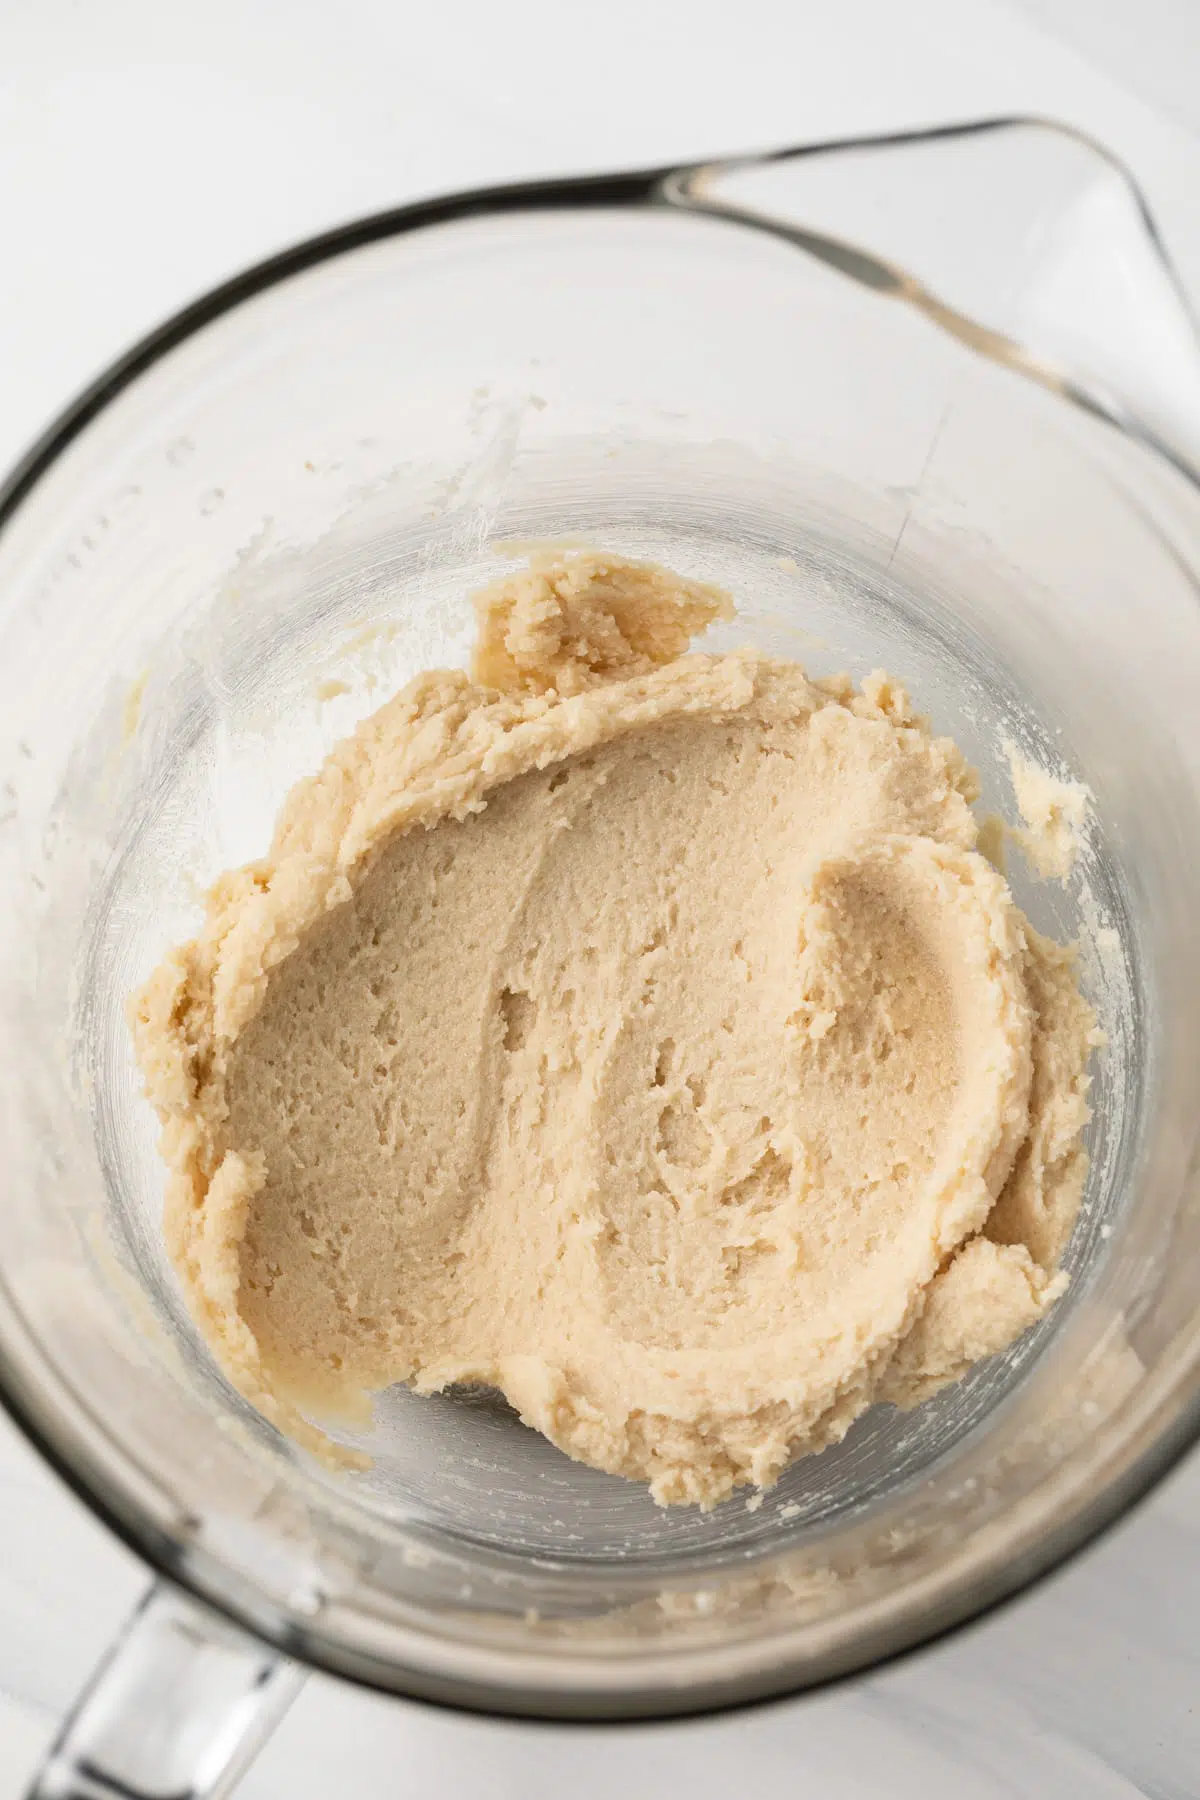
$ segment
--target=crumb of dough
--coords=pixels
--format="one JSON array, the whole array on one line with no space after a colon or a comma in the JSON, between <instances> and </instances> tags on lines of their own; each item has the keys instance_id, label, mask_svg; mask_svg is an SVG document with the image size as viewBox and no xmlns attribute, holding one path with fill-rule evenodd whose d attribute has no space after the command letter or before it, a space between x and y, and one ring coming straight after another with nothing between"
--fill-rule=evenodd
<instances>
[{"instance_id":1,"label":"crumb of dough","mask_svg":"<svg viewBox=\"0 0 1200 1800\"><path fill-rule=\"evenodd\" d=\"M877 1400L912 1406L1041 1319L1065 1285L1057 1266L1081 1199L1092 1011L1079 994L1072 952L1033 931L979 847L975 774L887 674L810 681L796 664L753 653L689 654L690 639L733 609L726 593L655 566L589 552L545 557L480 594L473 669L424 673L367 720L288 796L264 857L218 878L197 937L173 950L130 1002L138 1057L162 1124L166 1241L190 1307L227 1376L268 1418L326 1460L352 1459L314 1419L347 1418L396 1381L430 1394L460 1383L488 1383L569 1456L648 1484L658 1502L714 1505L739 1486L768 1487L793 1458L835 1441Z\"/></svg>"},{"instance_id":2,"label":"crumb of dough","mask_svg":"<svg viewBox=\"0 0 1200 1800\"><path fill-rule=\"evenodd\" d=\"M1079 782L1056 776L1024 756L1010 740L1002 744L1009 763L1014 796L1024 825L1010 831L1034 870L1040 877L1065 882L1074 868L1091 797L1089 790Z\"/></svg>"}]
</instances>

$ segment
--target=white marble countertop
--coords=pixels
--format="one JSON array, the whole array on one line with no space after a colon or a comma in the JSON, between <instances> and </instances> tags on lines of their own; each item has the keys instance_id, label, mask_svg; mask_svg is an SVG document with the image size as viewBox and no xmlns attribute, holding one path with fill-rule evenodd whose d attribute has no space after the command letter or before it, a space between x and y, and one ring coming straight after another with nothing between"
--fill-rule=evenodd
<instances>
[{"instance_id":1,"label":"white marble countertop","mask_svg":"<svg viewBox=\"0 0 1200 1800\"><path fill-rule=\"evenodd\" d=\"M425 9L377 0L206 0L204 7L164 7L159 0L0 0L0 244L0 462L8 463L81 382L160 316L242 264L341 218L445 188L542 172L626 164L990 113L1036 111L1071 119L1123 153L1145 187L1192 293L1200 289L1200 105L1177 60L1197 38L1186 0L844 0L614 1L571 8L556 0L447 0ZM685 1792L695 1800L770 1783L825 1800L997 1800L1047 1793L1059 1800L1190 1800L1200 1792L1200 1459L1192 1458L1135 1516L1072 1567L993 1619L934 1651L830 1693L714 1721L630 1730L562 1730L479 1721L375 1697L314 1676L241 1790L247 1799L435 1794L448 1800L557 1797L568 1780L578 1800ZM146 1579L0 1418L0 1800L18 1794L61 1712Z\"/></svg>"}]
</instances>

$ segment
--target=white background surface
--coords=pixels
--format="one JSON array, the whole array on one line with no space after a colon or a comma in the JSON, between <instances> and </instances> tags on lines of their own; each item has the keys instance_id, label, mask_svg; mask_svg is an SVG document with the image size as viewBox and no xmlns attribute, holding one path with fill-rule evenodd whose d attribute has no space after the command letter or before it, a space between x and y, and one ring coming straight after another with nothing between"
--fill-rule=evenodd
<instances>
[{"instance_id":1,"label":"white background surface","mask_svg":"<svg viewBox=\"0 0 1200 1800\"><path fill-rule=\"evenodd\" d=\"M155 320L249 260L343 218L441 189L543 172L630 164L996 112L1043 111L1084 126L1125 156L1143 183L1193 295L1200 288L1200 29L1195 1L1000 0L694 0L686 6L646 0L399 3L395 0L208 0L204 6L132 0L0 0L0 462L8 463L82 382ZM1200 1463L1193 1459L1129 1524L1041 1591L942 1649L827 1695L713 1722L632 1730L551 1730L475 1721L381 1699L314 1677L243 1788L246 1799L434 1795L445 1800L686 1795L693 1800L772 1788L825 1800L989 1800L1046 1793L1060 1800L1192 1800L1200 1791ZM18 1793L60 1713L146 1578L0 1421L0 1800Z\"/></svg>"}]
</instances>

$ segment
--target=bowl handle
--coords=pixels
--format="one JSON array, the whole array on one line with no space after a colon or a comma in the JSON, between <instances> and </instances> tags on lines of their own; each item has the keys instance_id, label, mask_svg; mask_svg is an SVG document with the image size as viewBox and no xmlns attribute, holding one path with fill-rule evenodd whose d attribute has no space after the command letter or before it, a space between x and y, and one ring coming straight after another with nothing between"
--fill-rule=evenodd
<instances>
[{"instance_id":1,"label":"bowl handle","mask_svg":"<svg viewBox=\"0 0 1200 1800\"><path fill-rule=\"evenodd\" d=\"M659 182L658 203L711 214L776 235L877 293L903 301L976 352L1031 379L1147 443L1193 479L1200 481L1200 343L1193 315L1142 194L1125 166L1101 146L1071 127L1033 118L1011 118L785 150L678 169Z\"/></svg>"},{"instance_id":2,"label":"bowl handle","mask_svg":"<svg viewBox=\"0 0 1200 1800\"><path fill-rule=\"evenodd\" d=\"M298 1666L161 1582L152 1587L103 1661L63 1727L29 1793L29 1800L218 1800L229 1794L296 1694L305 1676Z\"/></svg>"}]
</instances>

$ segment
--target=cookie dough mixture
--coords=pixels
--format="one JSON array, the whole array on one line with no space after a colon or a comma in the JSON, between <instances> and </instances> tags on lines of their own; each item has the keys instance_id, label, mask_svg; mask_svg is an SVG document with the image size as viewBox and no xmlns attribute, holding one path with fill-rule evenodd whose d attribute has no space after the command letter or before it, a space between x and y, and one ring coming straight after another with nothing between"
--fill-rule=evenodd
<instances>
[{"instance_id":1,"label":"cookie dough mixture","mask_svg":"<svg viewBox=\"0 0 1200 1800\"><path fill-rule=\"evenodd\" d=\"M371 1391L401 1381L427 1394L457 1383L488 1383L571 1457L649 1483L657 1501L715 1503L741 1483L770 1484L793 1457L835 1441L875 1401L911 1406L1037 1321L1065 1285L1056 1268L1081 1198L1091 1008L1079 997L1071 952L1035 933L976 844L975 779L952 742L934 735L892 679L809 681L798 666L753 653L685 654L691 637L732 609L721 591L618 558L582 554L536 563L482 595L473 669L420 675L289 794L266 857L217 881L198 938L172 952L132 1001L138 1056L163 1125L167 1241L191 1308L230 1379L269 1418L320 1454L336 1453L315 1418L349 1417Z\"/></svg>"}]
</instances>

